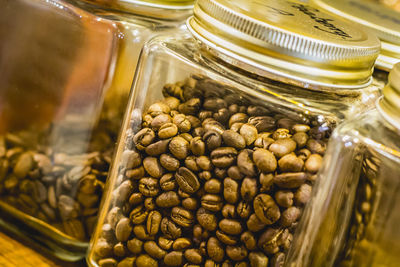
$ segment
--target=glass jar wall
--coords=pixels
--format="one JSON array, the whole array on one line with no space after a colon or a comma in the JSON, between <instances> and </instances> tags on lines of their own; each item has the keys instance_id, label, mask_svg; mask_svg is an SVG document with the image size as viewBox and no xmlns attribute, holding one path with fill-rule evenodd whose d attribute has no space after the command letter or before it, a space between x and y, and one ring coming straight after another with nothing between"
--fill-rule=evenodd
<instances>
[{"instance_id":1,"label":"glass jar wall","mask_svg":"<svg viewBox=\"0 0 400 267\"><path fill-rule=\"evenodd\" d=\"M298 250L291 255L290 266L398 266L400 262L400 231L398 230L400 197L400 183L398 172L400 161L399 117L398 112L399 106L395 99L398 99L400 90L400 64L390 73L389 84L384 90L384 96L377 104L377 108L363 115L359 119L347 122L337 128L333 135L319 176L318 191L313 195L312 200L305 213L305 219L303 224L299 226L301 233L297 246Z\"/></svg>"},{"instance_id":2,"label":"glass jar wall","mask_svg":"<svg viewBox=\"0 0 400 267\"><path fill-rule=\"evenodd\" d=\"M151 13L151 7L147 7L147 14L117 13L76 2L60 1L24 0L8 1L0 0L0 35L1 49L0 66L1 70L0 93L0 207L5 215L1 224L10 230L33 239L60 258L74 260L83 257L96 220L104 185L126 104L140 50L144 42L157 33L176 29L182 26L191 9L189 2L178 11L171 9L174 16L168 20L169 9L164 10L163 19ZM181 17L175 17L180 11Z\"/></svg>"},{"instance_id":3,"label":"glass jar wall","mask_svg":"<svg viewBox=\"0 0 400 267\"><path fill-rule=\"evenodd\" d=\"M379 44L376 38L297 1L204 1L196 2L193 17L187 22L192 35L186 33L162 35L147 43L142 52L133 88L109 178L100 216L87 259L89 266L125 265L150 266L215 266L223 263L240 266L278 266L284 262L303 209L309 198L332 130L343 118L353 116L369 108L376 98L378 89L368 86ZM348 62L360 60L364 62L340 68L340 60L333 60L314 68L318 75L310 75L310 67L316 63L305 46L304 54L291 45L306 35L314 41L324 38L327 43L342 43L343 36L352 36L351 51L357 50L357 44L363 46L357 55L345 52L343 59ZM297 35L298 21L317 26L309 12L319 17L332 20L341 37L304 25L302 35ZM326 70L336 64L337 73L353 68L353 75L326 76L333 73ZM285 29L293 39L292 43L276 42ZM259 28L252 28L249 17L257 21ZM236 40L227 35L237 30ZM246 40L250 35L253 46L247 46ZM239 28L247 22L249 30L244 34L245 28ZM279 33L272 35L271 28L278 29ZM207 28L207 23L215 23L214 27ZM217 24L220 31L211 32Z\"/></svg>"}]
</instances>

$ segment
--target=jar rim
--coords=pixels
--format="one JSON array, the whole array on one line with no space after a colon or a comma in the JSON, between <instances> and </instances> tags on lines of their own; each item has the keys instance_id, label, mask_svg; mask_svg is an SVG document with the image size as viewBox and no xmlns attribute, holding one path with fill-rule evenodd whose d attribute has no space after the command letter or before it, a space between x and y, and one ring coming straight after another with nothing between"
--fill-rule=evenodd
<instances>
[{"instance_id":1,"label":"jar rim","mask_svg":"<svg viewBox=\"0 0 400 267\"><path fill-rule=\"evenodd\" d=\"M351 88L362 88L370 85L373 66L378 55L380 44L379 39L369 32L353 27L343 20L327 15L314 8L296 0L267 0L263 1L255 0L248 1L240 0L233 3L226 0L197 0L194 9L194 16L188 19L187 26L194 37L217 51L222 55L226 55L234 59L239 68L243 68L252 72L262 72L283 80L294 80L306 87L312 86L350 89ZM262 12L281 6L280 12L288 12L283 15L279 14L274 18L260 18ZM331 29L335 29L336 33L324 33L326 29L318 30L307 29L322 27L319 23L322 19ZM298 30L299 20L307 20ZM251 12L259 12L254 16ZM285 22L290 25L284 27Z\"/></svg>"},{"instance_id":2,"label":"jar rim","mask_svg":"<svg viewBox=\"0 0 400 267\"><path fill-rule=\"evenodd\" d=\"M372 31L381 41L382 46L381 52L376 62L376 68L386 71L390 71L396 63L400 61L400 17L398 12L389 8L382 4L376 2L368 1L340 0L312 0L313 4L326 11L340 16L345 18L352 22L355 22Z\"/></svg>"}]
</instances>

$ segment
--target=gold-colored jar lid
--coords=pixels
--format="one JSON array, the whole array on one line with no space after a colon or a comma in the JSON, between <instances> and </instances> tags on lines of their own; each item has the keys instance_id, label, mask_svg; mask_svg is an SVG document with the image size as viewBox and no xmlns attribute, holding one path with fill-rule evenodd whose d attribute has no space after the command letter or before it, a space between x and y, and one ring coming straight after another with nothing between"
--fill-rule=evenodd
<instances>
[{"instance_id":1,"label":"gold-colored jar lid","mask_svg":"<svg viewBox=\"0 0 400 267\"><path fill-rule=\"evenodd\" d=\"M233 59L230 63L252 72L290 83L295 80L305 87L314 87L323 86L329 88L360 88L365 86L370 82L374 64L380 48L380 42L376 36L350 24L345 21L327 14L302 2L294 0L197 0L194 9L194 16L187 21L188 28L196 38L218 52L220 56Z\"/></svg>"},{"instance_id":2,"label":"gold-colored jar lid","mask_svg":"<svg viewBox=\"0 0 400 267\"><path fill-rule=\"evenodd\" d=\"M313 0L313 3L319 7L329 12L336 14L354 22L359 23L370 30L380 38L382 47L381 52L376 62L376 67L383 70L388 71L392 69L393 65L400 61L400 13L393 10L380 3L368 0Z\"/></svg>"},{"instance_id":3,"label":"gold-colored jar lid","mask_svg":"<svg viewBox=\"0 0 400 267\"><path fill-rule=\"evenodd\" d=\"M400 128L400 63L396 63L390 72L389 77L388 84L384 87L383 92L383 97L379 101L377 106L381 113L385 118L388 121L393 125L398 128Z\"/></svg>"}]
</instances>

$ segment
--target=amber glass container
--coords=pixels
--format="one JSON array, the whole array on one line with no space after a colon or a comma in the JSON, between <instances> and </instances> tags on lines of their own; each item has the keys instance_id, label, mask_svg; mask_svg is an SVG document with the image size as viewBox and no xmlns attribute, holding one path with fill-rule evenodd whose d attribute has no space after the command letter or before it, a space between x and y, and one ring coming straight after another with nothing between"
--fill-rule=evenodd
<instances>
[{"instance_id":1,"label":"amber glass container","mask_svg":"<svg viewBox=\"0 0 400 267\"><path fill-rule=\"evenodd\" d=\"M0 206L3 226L24 237L32 238L50 252L63 259L74 260L83 257L95 223L105 182L140 51L145 41L158 33L180 29L191 12L191 1L182 2L166 1L160 6L144 1L136 1L137 13L133 10L110 10L102 6L75 1L41 0L0 0L0 195Z\"/></svg>"}]
</instances>

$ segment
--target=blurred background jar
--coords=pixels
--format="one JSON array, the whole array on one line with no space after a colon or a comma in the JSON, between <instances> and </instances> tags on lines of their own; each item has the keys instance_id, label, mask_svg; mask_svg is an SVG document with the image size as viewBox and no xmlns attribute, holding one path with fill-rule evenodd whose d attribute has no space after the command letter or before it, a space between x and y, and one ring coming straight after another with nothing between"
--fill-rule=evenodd
<instances>
[{"instance_id":1,"label":"blurred background jar","mask_svg":"<svg viewBox=\"0 0 400 267\"><path fill-rule=\"evenodd\" d=\"M381 0L378 2L380 2L386 5L395 10L400 12L400 1L398 0Z\"/></svg>"},{"instance_id":2,"label":"blurred background jar","mask_svg":"<svg viewBox=\"0 0 400 267\"><path fill-rule=\"evenodd\" d=\"M290 257L290 266L385 266L389 267L400 266L400 232L398 227L400 198L400 178L398 173L400 161L400 119L399 115L400 79L400 64L397 64L390 73L388 85L383 90L384 96L378 101L375 109L363 115L356 120L348 121L337 128L330 141L325 159L318 177L319 184L310 204L305 211L305 219L299 228L298 248Z\"/></svg>"},{"instance_id":3,"label":"blurred background jar","mask_svg":"<svg viewBox=\"0 0 400 267\"><path fill-rule=\"evenodd\" d=\"M387 82L389 72L397 62L400 62L400 13L376 1L368 0L313 0L312 3L326 11L342 17L359 24L367 28L379 37L381 41L381 52L376 62L374 74L374 77L376 81L382 88Z\"/></svg>"},{"instance_id":4,"label":"blurred background jar","mask_svg":"<svg viewBox=\"0 0 400 267\"><path fill-rule=\"evenodd\" d=\"M187 17L191 14L192 1L131 1L133 8L127 9L122 5L114 9L95 3L94 5L78 1L0 0L0 171L0 208L4 215L2 225L14 232L33 239L60 258L74 260L83 257L96 220L100 201L109 166L131 86L139 54L144 42L158 33L182 28Z\"/></svg>"},{"instance_id":5,"label":"blurred background jar","mask_svg":"<svg viewBox=\"0 0 400 267\"><path fill-rule=\"evenodd\" d=\"M89 266L127 265L148 266L177 266L226 264L230 266L281 266L284 262L303 209L308 200L332 130L341 119L353 117L372 107L379 94L379 88L370 85L375 61L379 53L380 43L377 37L299 1L257 0L200 0L195 3L194 14L187 23L190 33L163 34L149 41L142 51L117 150L109 176L101 213L87 259Z\"/></svg>"}]
</instances>

